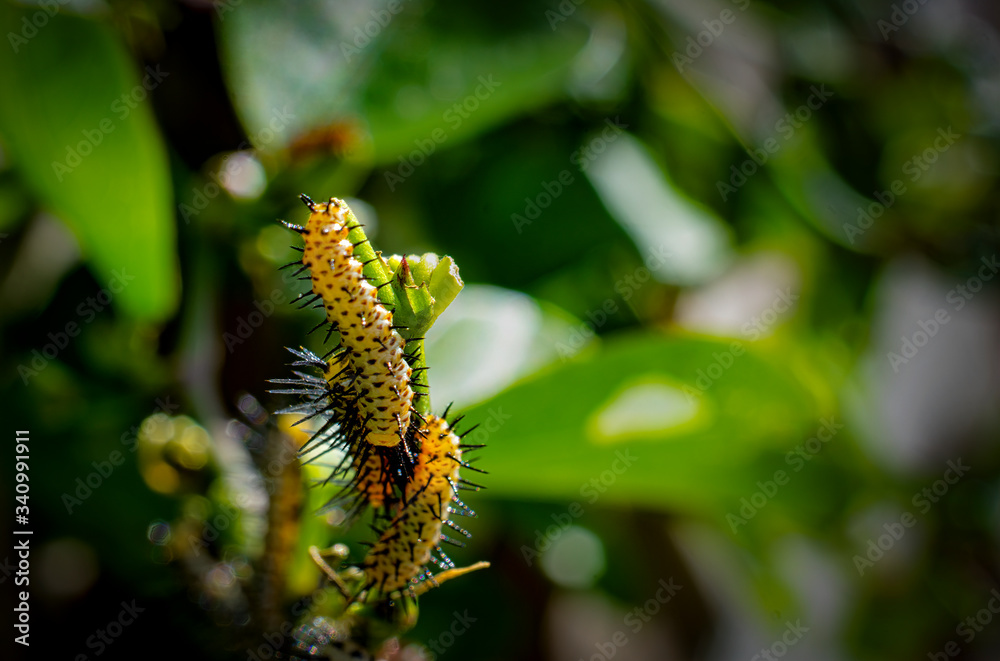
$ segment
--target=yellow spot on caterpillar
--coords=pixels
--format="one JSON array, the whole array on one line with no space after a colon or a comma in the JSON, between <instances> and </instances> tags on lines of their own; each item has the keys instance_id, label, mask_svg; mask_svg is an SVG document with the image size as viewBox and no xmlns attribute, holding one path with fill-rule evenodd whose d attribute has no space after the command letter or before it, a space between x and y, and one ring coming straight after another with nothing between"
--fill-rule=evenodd
<instances>
[{"instance_id":1,"label":"yellow spot on caterpillar","mask_svg":"<svg viewBox=\"0 0 1000 661\"><path fill-rule=\"evenodd\" d=\"M358 413L367 430L366 441L376 446L395 446L403 439L409 426L414 392L410 385L410 369L403 356L405 341L392 327L392 315L378 300L377 289L365 280L361 264L353 255L354 247L348 239L349 212L346 204L334 198L329 205L316 203L303 232L304 244L303 264L317 265L312 268L312 291L322 298L328 319L340 334L354 371L356 391L367 395L358 399Z\"/></svg>"}]
</instances>

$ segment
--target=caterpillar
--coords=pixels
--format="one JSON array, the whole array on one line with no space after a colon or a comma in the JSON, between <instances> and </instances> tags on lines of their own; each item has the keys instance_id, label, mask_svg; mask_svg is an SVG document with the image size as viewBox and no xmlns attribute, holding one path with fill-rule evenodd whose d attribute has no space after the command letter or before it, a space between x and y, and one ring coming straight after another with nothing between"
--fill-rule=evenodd
<instances>
[{"instance_id":1,"label":"caterpillar","mask_svg":"<svg viewBox=\"0 0 1000 661\"><path fill-rule=\"evenodd\" d=\"M452 522L451 515L476 516L456 495L460 488L481 488L459 477L460 467L476 470L463 460L462 453L482 446L465 446L445 418L418 411L413 402L427 393L415 391L415 387L427 388L414 375L425 369L419 350L405 353L407 341L393 324L393 310L401 302L400 317L415 320L414 312L435 304L425 279L416 286L405 258L400 258L397 272L375 286L368 279L383 276L389 264L369 248L358 223L344 202L333 197L325 204L300 196L311 212L305 226L284 224L304 237L303 255L297 275L308 270L311 290L301 307L311 304L324 308L326 319L313 330L329 325L329 334L339 333L339 344L322 358L305 348L289 349L296 359L291 366L312 371L294 371L296 378L271 380L288 387L270 392L301 395L303 401L278 412L301 414L298 424L314 418L325 420L300 451L310 461L337 449L337 460L327 481L338 479L343 488L327 505L344 504L350 517L369 505L375 509L375 525L387 524L358 567L353 568L358 582L353 590L323 559L323 553L311 546L310 553L335 587L349 600L385 599L403 590L414 597L446 580L489 565L485 562L458 569L440 546L441 542L460 543L441 533L445 525L468 537L469 533ZM438 315L462 285L456 274L450 270L451 290L445 289ZM419 335L430 326L425 317L408 331ZM400 294L400 287L412 288L420 299ZM427 567L432 563L445 570L435 575ZM379 289L393 285L380 299ZM419 348L421 339L408 337ZM422 299L423 308L414 305Z\"/></svg>"},{"instance_id":2,"label":"caterpillar","mask_svg":"<svg viewBox=\"0 0 1000 661\"><path fill-rule=\"evenodd\" d=\"M428 415L418 434L421 439L421 448L411 480L407 486L403 506L366 555L362 565L367 588L385 596L407 588L413 590L418 575L437 585L433 574L425 567L432 562L446 570L462 572L440 548L440 541L457 542L442 534L443 527L448 526L469 538L469 533L449 520L450 514L475 515L456 495L460 485L459 468L470 466L462 461L462 448L459 436L452 431L444 418ZM435 550L440 557L432 556Z\"/></svg>"},{"instance_id":3,"label":"caterpillar","mask_svg":"<svg viewBox=\"0 0 1000 661\"><path fill-rule=\"evenodd\" d=\"M394 447L376 446L367 442L365 425L356 407L359 397L354 391L355 375L343 351L328 362L306 348L288 349L298 360L290 364L294 367L310 367L323 377L296 371L296 379L273 379L269 382L293 387L268 391L277 394L294 394L305 398L299 403L276 412L301 416L296 426L320 415L327 418L299 451L306 462L316 461L334 450L339 450L339 462L335 464L325 482L340 483L341 488L324 507L342 506L349 520L355 518L369 505L376 508L395 508L402 496L413 470L416 442L412 431L406 441Z\"/></svg>"},{"instance_id":4,"label":"caterpillar","mask_svg":"<svg viewBox=\"0 0 1000 661\"><path fill-rule=\"evenodd\" d=\"M344 368L353 382L354 403L364 424L364 440L374 445L391 447L405 441L413 407L414 393L410 383L412 373L404 354L405 341L392 325L392 313L378 300L378 290L390 282L372 286L363 273L364 264L354 257L355 246L349 239L349 234L358 224L350 225L352 217L346 204L333 197L325 204L317 204L307 197L301 196L311 212L305 226L285 225L304 236L302 266L311 271L312 296L305 303L322 301L331 331L339 331L341 341L340 366L349 362L349 369Z\"/></svg>"},{"instance_id":5,"label":"caterpillar","mask_svg":"<svg viewBox=\"0 0 1000 661\"><path fill-rule=\"evenodd\" d=\"M344 458L327 479L345 481L342 491L330 503L348 501L348 515L358 514L366 504L378 508L395 506L411 473L415 455L411 425L414 399L424 395L414 392L411 369L404 351L406 343L392 323L392 313L379 301L378 290L389 282L372 287L363 272L365 264L355 257L355 246L350 239L351 231L360 227L345 203L333 197L327 204L317 204L306 196L301 196L311 213L305 226L285 225L304 236L303 260L285 266L302 265L295 275L310 269L311 295L304 304L319 301L325 312L325 320L313 330L329 324L331 334L338 330L341 343L323 359L305 349L289 350L299 359L291 364L296 367L309 367L322 374L323 378L295 371L297 379L278 379L271 382L293 387L270 392L302 395L306 401L278 412L304 414L299 423L321 415L327 419L302 452L341 450Z\"/></svg>"}]
</instances>

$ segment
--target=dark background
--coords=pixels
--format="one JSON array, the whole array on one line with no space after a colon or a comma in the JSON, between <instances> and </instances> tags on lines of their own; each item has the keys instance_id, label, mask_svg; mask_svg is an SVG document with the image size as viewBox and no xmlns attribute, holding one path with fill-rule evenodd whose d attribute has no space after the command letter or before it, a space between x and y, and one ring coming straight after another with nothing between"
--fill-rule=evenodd
<instances>
[{"instance_id":1,"label":"dark background","mask_svg":"<svg viewBox=\"0 0 1000 661\"><path fill-rule=\"evenodd\" d=\"M14 495L14 429L30 430L31 658L245 658L264 641L241 600L261 557L262 492L249 487L253 453L225 431L247 393L272 410L287 402L266 392L266 379L288 375L286 346L318 346L317 313L287 304L303 287L280 277L297 239L274 220L305 221L297 194L345 197L385 253L437 253L455 258L467 287L427 338L434 410L452 401L490 446L481 455L483 492L464 494L478 513L469 547L450 553L460 565L488 559L494 566L422 596L420 620L398 658L420 658L418 643L452 659L752 659L764 649L789 660L998 658L998 542L1000 527L997 286L1000 59L997 5L987 2L704 2L667 0L536 3L400 2L283 2L130 2L0 5L0 391L8 444L3 493ZM357 561L368 531L337 528L308 512L290 562L285 607L317 585L305 546L347 540ZM100 654L93 637L133 601L143 611ZM4 537L0 580L5 611L14 607L13 537ZM187 539L221 514L226 528L197 552ZM682 586L662 609L654 600L663 580ZM465 612L476 621L452 641L448 629ZM4 530L22 529L11 506L0 508Z\"/></svg>"}]
</instances>

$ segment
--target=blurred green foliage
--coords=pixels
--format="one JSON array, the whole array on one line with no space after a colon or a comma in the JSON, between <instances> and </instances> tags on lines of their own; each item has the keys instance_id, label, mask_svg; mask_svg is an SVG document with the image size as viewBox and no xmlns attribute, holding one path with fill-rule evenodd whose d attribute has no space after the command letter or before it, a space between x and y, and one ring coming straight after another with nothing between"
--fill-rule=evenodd
<instances>
[{"instance_id":1,"label":"blurred green foliage","mask_svg":"<svg viewBox=\"0 0 1000 661\"><path fill-rule=\"evenodd\" d=\"M86 637L133 596L151 610L108 651L134 657L159 644L188 658L245 658L255 625L195 584L152 537L156 525L212 521L252 474L254 453L224 433L245 392L265 400L266 379L285 375L286 345L319 348L322 338L304 335L319 317L286 304L304 288L277 268L295 259L294 238L273 221L305 218L296 195L347 197L378 248L388 253L450 255L468 286L426 339L435 410L452 401L489 447L480 454L486 489L465 499L480 512L458 564L488 558L494 567L425 595L413 641L436 641L456 610L469 609L479 621L446 652L453 658L591 658L593 645L572 646L567 621L593 597L614 614L644 603L668 575L686 586L644 648L657 658L751 658L760 647L733 648L735 617L768 642L796 617L816 624L799 658L912 659L944 648L962 617L984 606L997 579L998 474L995 355L988 344L960 343L954 364L985 364L987 379L950 381L938 371L897 373L883 351L896 348L891 275L915 260L950 288L974 276L996 250L1000 52L994 7L924 8L884 39L878 21L891 19L891 3L589 1L553 3L187 1L0 5L0 85L0 335L3 399L9 427L32 431L32 521L40 548L56 549L39 562L39 637L51 634L52 655L90 654ZM155 412L191 415L216 444L200 489L152 491L135 453L142 421ZM959 455L974 467L881 563L859 572L858 555ZM936 408L903 400L904 415L938 431L920 459L888 439L900 382L983 403L958 427ZM367 532L346 532L307 514L284 597L290 602L310 592L318 576L303 553L308 545L347 541L358 558ZM242 577L263 517L259 502L210 547L224 574ZM554 553L567 521L596 535L601 555L561 551L585 567L568 583L524 552ZM77 486L116 450L127 460L84 499ZM94 571L56 554L68 537L85 541L98 557ZM759 506L745 506L782 473L789 479ZM60 572L91 577L76 590L57 588ZM972 643L985 656L998 649L995 631ZM833 441L800 450L834 421ZM976 309L995 303L995 283L987 284ZM319 508L328 492L309 492L307 510Z\"/></svg>"}]
</instances>

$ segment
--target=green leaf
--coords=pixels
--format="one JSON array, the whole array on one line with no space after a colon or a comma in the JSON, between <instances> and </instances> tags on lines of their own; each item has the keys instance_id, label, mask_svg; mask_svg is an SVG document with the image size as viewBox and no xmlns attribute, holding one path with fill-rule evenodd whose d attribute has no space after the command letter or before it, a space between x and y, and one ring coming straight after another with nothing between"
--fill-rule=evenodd
<instances>
[{"instance_id":1,"label":"green leaf","mask_svg":"<svg viewBox=\"0 0 1000 661\"><path fill-rule=\"evenodd\" d=\"M428 365L432 367L428 372L428 381L436 401L453 404L457 411L493 397L514 383L581 349L588 340L579 331L586 325L559 308L519 292L492 286L474 284L465 288L445 314L435 321L435 328L428 333L425 345Z\"/></svg>"},{"instance_id":2,"label":"green leaf","mask_svg":"<svg viewBox=\"0 0 1000 661\"><path fill-rule=\"evenodd\" d=\"M489 487L482 495L524 499L566 499L584 502L623 503L713 512L752 492L760 471L750 469L750 463L803 441L818 426L822 408L781 359L765 360L746 342L722 342L682 337L636 335L617 338L586 359L571 362L521 384L465 412L468 423L481 425L464 439L469 443L487 443L481 464L490 474L475 480Z\"/></svg>"},{"instance_id":3,"label":"green leaf","mask_svg":"<svg viewBox=\"0 0 1000 661\"><path fill-rule=\"evenodd\" d=\"M0 105L0 136L18 171L45 205L70 226L98 280L113 293L115 305L135 318L156 320L166 318L177 306L179 285L167 158L150 108L147 90L170 74L147 72L141 80L131 59L112 31L94 21L61 13L54 16L29 39L0 49L0 79L4 80L6 102ZM33 13L0 3L0 27L4 34L22 35L23 20Z\"/></svg>"},{"instance_id":4,"label":"green leaf","mask_svg":"<svg viewBox=\"0 0 1000 661\"><path fill-rule=\"evenodd\" d=\"M423 255L391 255L387 261L392 273L393 285L398 303L394 316L395 322L406 327L405 337L424 337L436 320L455 299L464 286L456 264L449 256L441 257L434 253L427 253Z\"/></svg>"},{"instance_id":5,"label":"green leaf","mask_svg":"<svg viewBox=\"0 0 1000 661\"><path fill-rule=\"evenodd\" d=\"M360 153L378 163L393 163L397 156L421 149L413 163L421 162L431 152L564 96L574 59L587 43L587 31L579 24L566 25L554 32L536 15L530 16L530 28L497 34L495 22L484 12L471 12L461 3L436 4L434 12L427 12L425 3L415 0L390 5L398 10L390 12L385 1L332 4L316 0L286 4L246 1L235 13L223 15L219 26L225 72L235 104L256 147L286 146L296 135L346 119L365 123L371 140ZM446 23L456 16L464 19L460 30ZM274 131L277 113L287 121L280 131Z\"/></svg>"},{"instance_id":6,"label":"green leaf","mask_svg":"<svg viewBox=\"0 0 1000 661\"><path fill-rule=\"evenodd\" d=\"M392 255L387 262L392 271L391 284L398 304L394 312L394 321L405 327L399 331L407 341L406 351L415 355L409 366L414 370L413 387L427 390L426 357L424 346L424 338L438 317L454 300L464 285L458 273L458 268L450 257L441 258L433 253L406 256ZM431 411L430 394L425 392L426 396L419 399L415 405L418 411L425 414Z\"/></svg>"}]
</instances>

